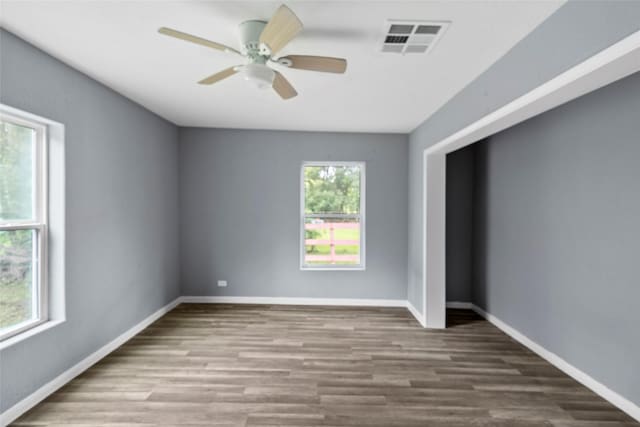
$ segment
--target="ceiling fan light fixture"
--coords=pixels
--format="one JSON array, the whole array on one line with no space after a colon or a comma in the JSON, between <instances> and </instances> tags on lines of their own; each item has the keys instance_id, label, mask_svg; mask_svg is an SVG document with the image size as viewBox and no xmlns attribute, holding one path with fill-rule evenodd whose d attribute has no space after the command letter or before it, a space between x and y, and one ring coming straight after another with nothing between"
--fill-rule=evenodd
<instances>
[{"instance_id":1,"label":"ceiling fan light fixture","mask_svg":"<svg viewBox=\"0 0 640 427\"><path fill-rule=\"evenodd\" d=\"M290 83L280 72L270 68L265 64L272 62L288 68L341 74L346 71L347 61L342 58L327 57L307 55L291 55L275 59L274 55L291 42L303 28L301 21L287 6L281 5L268 22L260 20L250 20L242 22L239 26L240 33L241 51L236 50L228 46L187 33L163 26L158 30L160 34L217 50L236 54L246 59L245 65L238 65L226 68L197 82L201 85L211 86L236 74L241 74L244 79L260 89L272 88L283 100L290 99L297 96L297 92Z\"/></svg>"},{"instance_id":2,"label":"ceiling fan light fixture","mask_svg":"<svg viewBox=\"0 0 640 427\"><path fill-rule=\"evenodd\" d=\"M275 71L269 67L263 64L253 63L247 65L243 67L244 79L253 83L257 88L262 89L271 88L275 77Z\"/></svg>"}]
</instances>

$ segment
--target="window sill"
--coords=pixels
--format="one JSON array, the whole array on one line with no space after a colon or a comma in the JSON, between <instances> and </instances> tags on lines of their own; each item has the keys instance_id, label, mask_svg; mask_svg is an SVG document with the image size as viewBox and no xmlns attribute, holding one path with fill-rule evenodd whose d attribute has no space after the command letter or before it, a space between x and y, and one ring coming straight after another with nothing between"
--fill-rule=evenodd
<instances>
[{"instance_id":1,"label":"window sill","mask_svg":"<svg viewBox=\"0 0 640 427\"><path fill-rule=\"evenodd\" d=\"M363 266L351 267L306 267L304 266L299 269L302 271L364 271L367 269Z\"/></svg>"},{"instance_id":2,"label":"window sill","mask_svg":"<svg viewBox=\"0 0 640 427\"><path fill-rule=\"evenodd\" d=\"M10 337L5 340L0 342L0 350L5 349L30 338L34 336L47 330L57 326L65 322L65 320L49 320L14 336Z\"/></svg>"}]
</instances>

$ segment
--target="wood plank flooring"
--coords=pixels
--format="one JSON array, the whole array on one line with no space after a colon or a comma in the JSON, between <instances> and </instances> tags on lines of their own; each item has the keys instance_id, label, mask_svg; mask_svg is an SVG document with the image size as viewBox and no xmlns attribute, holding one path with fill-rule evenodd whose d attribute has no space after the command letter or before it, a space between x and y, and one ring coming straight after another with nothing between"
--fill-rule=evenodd
<instances>
[{"instance_id":1,"label":"wood plank flooring","mask_svg":"<svg viewBox=\"0 0 640 427\"><path fill-rule=\"evenodd\" d=\"M531 352L470 311L449 310L447 330L423 330L404 308L371 308L182 304L16 421L19 426L149 426L153 425L210 426L366 426L391 427L438 426L508 427L621 427L640 426L632 419Z\"/></svg>"}]
</instances>

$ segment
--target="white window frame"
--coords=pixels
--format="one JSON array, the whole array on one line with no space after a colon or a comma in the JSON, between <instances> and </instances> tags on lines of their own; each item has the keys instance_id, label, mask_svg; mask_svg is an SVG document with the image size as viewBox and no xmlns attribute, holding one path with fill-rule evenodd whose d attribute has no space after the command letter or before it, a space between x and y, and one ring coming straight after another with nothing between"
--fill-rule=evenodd
<instances>
[{"instance_id":1,"label":"white window frame","mask_svg":"<svg viewBox=\"0 0 640 427\"><path fill-rule=\"evenodd\" d=\"M34 230L36 234L34 253L34 263L35 267L33 273L37 295L32 299L33 309L37 314L34 318L7 328L0 332L0 342L15 336L44 323L49 320L49 308L47 267L48 253L47 249L48 243L48 182L47 125L43 123L1 111L0 116L0 121L30 128L35 131L34 179L33 203L33 220L0 221L0 231L27 230Z\"/></svg>"},{"instance_id":2,"label":"white window frame","mask_svg":"<svg viewBox=\"0 0 640 427\"><path fill-rule=\"evenodd\" d=\"M365 211L366 203L366 163L362 161L304 161L300 169L300 269L306 271L330 271L334 270L347 271L361 271L366 269L366 249L365 245L366 237L366 215ZM358 166L360 169L360 210L359 214L305 214L305 178L304 171L306 166ZM360 222L360 263L351 265L311 264L305 264L305 219L314 217L327 218L327 217L338 218L358 218Z\"/></svg>"}]
</instances>

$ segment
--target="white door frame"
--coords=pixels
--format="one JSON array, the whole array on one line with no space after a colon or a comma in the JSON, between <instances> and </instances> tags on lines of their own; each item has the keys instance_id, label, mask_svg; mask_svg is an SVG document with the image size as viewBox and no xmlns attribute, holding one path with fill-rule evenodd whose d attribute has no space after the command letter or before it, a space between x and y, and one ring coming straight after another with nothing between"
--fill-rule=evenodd
<instances>
[{"instance_id":1,"label":"white door frame","mask_svg":"<svg viewBox=\"0 0 640 427\"><path fill-rule=\"evenodd\" d=\"M444 328L446 324L446 279L445 275L446 213L446 154L476 142L528 119L634 73L640 71L640 31L637 31L579 64L466 127L424 150L423 169L423 308L423 325L432 328Z\"/></svg>"}]
</instances>

